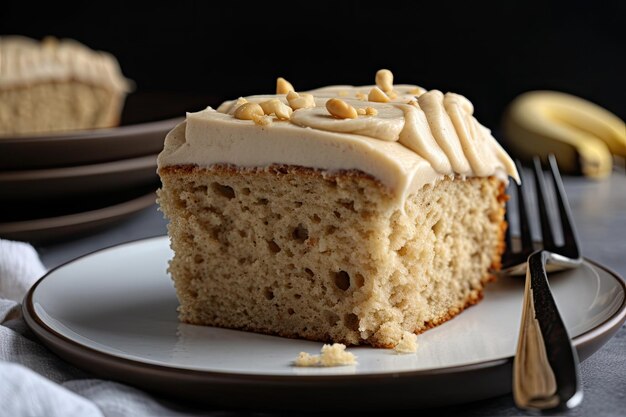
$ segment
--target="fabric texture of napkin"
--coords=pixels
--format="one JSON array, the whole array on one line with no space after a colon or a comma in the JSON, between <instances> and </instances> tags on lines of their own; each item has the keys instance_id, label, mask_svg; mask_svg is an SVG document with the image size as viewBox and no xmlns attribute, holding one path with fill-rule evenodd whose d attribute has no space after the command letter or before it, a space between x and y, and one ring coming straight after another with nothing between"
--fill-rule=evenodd
<instances>
[{"instance_id":1,"label":"fabric texture of napkin","mask_svg":"<svg viewBox=\"0 0 626 417\"><path fill-rule=\"evenodd\" d=\"M0 239L0 417L42 416L47 417L160 416L219 415L219 412L204 413L197 410L183 412L180 407L160 400L135 388L114 382L97 379L62 360L41 345L22 319L20 302L29 288L46 272L33 246L28 244Z\"/></svg>"},{"instance_id":2,"label":"fabric texture of napkin","mask_svg":"<svg viewBox=\"0 0 626 417\"><path fill-rule=\"evenodd\" d=\"M36 280L43 276L45 269L38 257L37 253L33 247L27 243L4 240L0 239L0 297L7 299L21 302L23 296Z\"/></svg>"}]
</instances>

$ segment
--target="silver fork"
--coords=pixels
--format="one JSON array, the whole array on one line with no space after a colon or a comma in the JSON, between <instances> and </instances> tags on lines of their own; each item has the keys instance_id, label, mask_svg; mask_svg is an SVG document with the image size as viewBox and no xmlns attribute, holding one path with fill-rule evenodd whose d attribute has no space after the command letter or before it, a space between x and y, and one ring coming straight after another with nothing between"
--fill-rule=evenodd
<instances>
[{"instance_id":1,"label":"silver fork","mask_svg":"<svg viewBox=\"0 0 626 417\"><path fill-rule=\"evenodd\" d=\"M537 200L542 236L542 248L537 250L532 240L523 184L517 186L518 208L521 238L521 250L513 253L511 234L508 228L506 236L507 250L503 258L502 273L511 274L525 272L526 278L522 316L517 348L513 365L513 394L516 405L522 409L541 410L560 408L572 408L578 405L582 399L578 357L558 310L549 286L547 272L578 267L582 262L579 243L555 158L551 154L548 159L555 192L555 197L559 211L563 242L559 246L555 241L547 206L548 195L540 160L536 157L533 161ZM522 170L518 161L518 169L521 176Z\"/></svg>"}]
</instances>

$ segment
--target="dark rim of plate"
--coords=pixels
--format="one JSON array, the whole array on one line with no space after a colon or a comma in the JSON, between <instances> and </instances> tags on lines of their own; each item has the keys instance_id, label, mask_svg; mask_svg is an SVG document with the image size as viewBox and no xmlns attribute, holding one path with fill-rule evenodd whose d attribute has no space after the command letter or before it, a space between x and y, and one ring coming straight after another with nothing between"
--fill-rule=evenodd
<instances>
[{"instance_id":1,"label":"dark rim of plate","mask_svg":"<svg viewBox=\"0 0 626 417\"><path fill-rule=\"evenodd\" d=\"M86 257L121 246L134 244L150 240L161 239L168 236L159 235L129 241L99 249L66 262L50 270L32 286L25 296L23 303L24 319L39 338L41 332L45 332L54 337L58 342L106 362L113 362L120 365L154 371L163 374L195 378L237 382L271 382L275 383L288 382L292 384L298 381L302 383L345 382L356 380L362 380L392 378L411 378L423 376L441 375L480 370L512 362L514 357L506 357L463 365L425 370L398 372L345 375L272 375L234 373L196 370L145 363L112 355L81 344L59 333L47 325L35 312L32 298L35 290L41 282L58 269ZM626 296L614 314L599 324L572 339L574 347L580 348L592 341L597 337L621 326L626 319ZM622 288L622 292L626 295L626 282L618 273L585 257L585 261L606 272L614 278Z\"/></svg>"}]
</instances>

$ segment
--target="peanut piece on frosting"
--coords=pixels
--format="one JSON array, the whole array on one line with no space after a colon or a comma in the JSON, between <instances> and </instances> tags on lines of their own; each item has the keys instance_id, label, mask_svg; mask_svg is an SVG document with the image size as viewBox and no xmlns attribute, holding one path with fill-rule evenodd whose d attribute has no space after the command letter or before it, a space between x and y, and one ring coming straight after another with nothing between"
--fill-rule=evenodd
<instances>
[{"instance_id":1,"label":"peanut piece on frosting","mask_svg":"<svg viewBox=\"0 0 626 417\"><path fill-rule=\"evenodd\" d=\"M391 71L387 69L382 69L377 72L375 78L376 85L383 91L386 93L390 93L393 89L393 75Z\"/></svg>"},{"instance_id":2,"label":"peanut piece on frosting","mask_svg":"<svg viewBox=\"0 0 626 417\"><path fill-rule=\"evenodd\" d=\"M245 103L236 108L234 113L234 117L241 120L254 120L254 116L263 116L264 114L263 110L259 104L253 103Z\"/></svg>"},{"instance_id":3,"label":"peanut piece on frosting","mask_svg":"<svg viewBox=\"0 0 626 417\"><path fill-rule=\"evenodd\" d=\"M374 102L386 103L390 101L390 99L381 89L377 87L373 87L370 91L368 95L368 100Z\"/></svg>"},{"instance_id":4,"label":"peanut piece on frosting","mask_svg":"<svg viewBox=\"0 0 626 417\"><path fill-rule=\"evenodd\" d=\"M359 117L356 109L348 104L343 100L335 98L330 98L326 103L326 107L329 112L333 117L341 119L353 119Z\"/></svg>"},{"instance_id":5,"label":"peanut piece on frosting","mask_svg":"<svg viewBox=\"0 0 626 417\"><path fill-rule=\"evenodd\" d=\"M369 106L365 108L357 108L357 111L358 115L369 116L374 116L378 114L378 110L374 108Z\"/></svg>"},{"instance_id":6,"label":"peanut piece on frosting","mask_svg":"<svg viewBox=\"0 0 626 417\"><path fill-rule=\"evenodd\" d=\"M367 94L359 92L357 92L355 96L358 100L365 101L366 101L368 97Z\"/></svg>"},{"instance_id":7,"label":"peanut piece on frosting","mask_svg":"<svg viewBox=\"0 0 626 417\"><path fill-rule=\"evenodd\" d=\"M239 97L236 101L234 106L237 108L246 103L248 103L248 100L242 97Z\"/></svg>"},{"instance_id":8,"label":"peanut piece on frosting","mask_svg":"<svg viewBox=\"0 0 626 417\"><path fill-rule=\"evenodd\" d=\"M276 84L276 94L286 94L290 91L295 91L295 90L292 84L283 78L278 76Z\"/></svg>"},{"instance_id":9,"label":"peanut piece on frosting","mask_svg":"<svg viewBox=\"0 0 626 417\"><path fill-rule=\"evenodd\" d=\"M273 121L271 116L264 115L260 116L255 114L254 116L253 114L253 119L254 123L260 126L266 126L270 125Z\"/></svg>"},{"instance_id":10,"label":"peanut piece on frosting","mask_svg":"<svg viewBox=\"0 0 626 417\"><path fill-rule=\"evenodd\" d=\"M311 108L315 107L315 102L314 98L312 94L304 93L300 94L294 91L290 91L287 95L287 98L289 105L294 111L299 109L306 108Z\"/></svg>"},{"instance_id":11,"label":"peanut piece on frosting","mask_svg":"<svg viewBox=\"0 0 626 417\"><path fill-rule=\"evenodd\" d=\"M278 99L270 99L270 100L262 102L259 104L263 111L265 115L275 114L278 119L283 120L289 120L293 111L291 108Z\"/></svg>"},{"instance_id":12,"label":"peanut piece on frosting","mask_svg":"<svg viewBox=\"0 0 626 417\"><path fill-rule=\"evenodd\" d=\"M294 91L289 91L286 96L286 99L289 101L294 99L300 97L300 94Z\"/></svg>"}]
</instances>

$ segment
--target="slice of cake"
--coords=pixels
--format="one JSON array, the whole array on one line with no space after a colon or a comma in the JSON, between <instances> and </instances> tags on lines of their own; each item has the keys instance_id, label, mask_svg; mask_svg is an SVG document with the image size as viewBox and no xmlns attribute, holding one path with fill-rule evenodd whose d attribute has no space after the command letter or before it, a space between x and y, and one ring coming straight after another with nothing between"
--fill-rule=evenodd
<instances>
[{"instance_id":1,"label":"slice of cake","mask_svg":"<svg viewBox=\"0 0 626 417\"><path fill-rule=\"evenodd\" d=\"M184 322L354 345L395 346L406 332L418 333L446 321L481 299L482 291L492 269L498 269L503 248L505 188L509 175L518 179L514 164L485 127L475 120L471 103L460 95L425 90L413 85L393 85L388 70L377 73L377 86L362 87L338 86L298 94L283 78L278 81L277 94L244 98L188 115L186 121L169 133L158 162L162 185L158 201L167 218L174 256L169 268L180 302L180 319Z\"/></svg>"},{"instance_id":2,"label":"slice of cake","mask_svg":"<svg viewBox=\"0 0 626 417\"><path fill-rule=\"evenodd\" d=\"M47 38L42 42L19 36L0 37L0 135L13 135L43 133L68 130L110 127L118 125L126 94L131 88L131 83L123 77L116 59L110 54L93 51L76 41Z\"/></svg>"}]
</instances>

